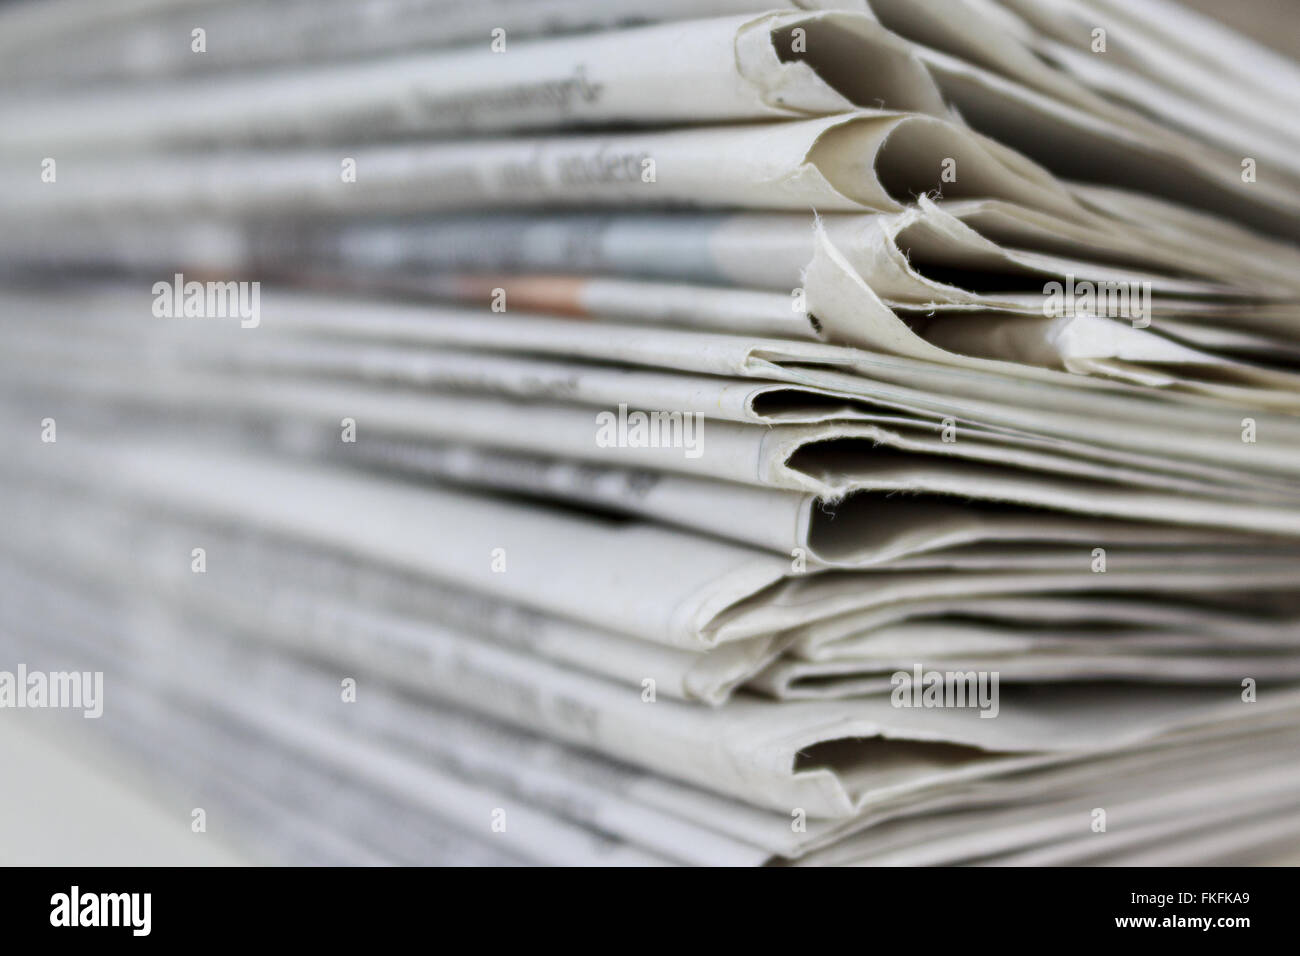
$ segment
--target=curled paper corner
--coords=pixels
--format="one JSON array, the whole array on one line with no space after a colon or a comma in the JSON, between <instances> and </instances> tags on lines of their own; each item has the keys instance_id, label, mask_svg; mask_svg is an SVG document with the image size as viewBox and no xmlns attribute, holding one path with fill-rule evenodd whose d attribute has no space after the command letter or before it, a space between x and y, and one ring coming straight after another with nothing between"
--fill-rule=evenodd
<instances>
[{"instance_id":1,"label":"curled paper corner","mask_svg":"<svg viewBox=\"0 0 1300 956\"><path fill-rule=\"evenodd\" d=\"M897 354L933 357L935 353L944 354L912 333L860 275L830 237L822 219L814 220L814 255L802 273L809 316L820 337L830 343Z\"/></svg>"}]
</instances>

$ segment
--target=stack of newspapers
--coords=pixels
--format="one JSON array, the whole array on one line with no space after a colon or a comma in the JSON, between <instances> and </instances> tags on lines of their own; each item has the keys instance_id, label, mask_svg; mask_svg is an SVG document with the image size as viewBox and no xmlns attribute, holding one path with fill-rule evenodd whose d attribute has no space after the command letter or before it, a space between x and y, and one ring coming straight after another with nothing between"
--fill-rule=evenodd
<instances>
[{"instance_id":1,"label":"stack of newspapers","mask_svg":"<svg viewBox=\"0 0 1300 956\"><path fill-rule=\"evenodd\" d=\"M1169 0L132 0L51 0L0 8L0 509L0 722L101 761L148 795L169 828L218 835L258 862L349 864L1051 865L1273 863L1300 845L1300 64Z\"/></svg>"}]
</instances>

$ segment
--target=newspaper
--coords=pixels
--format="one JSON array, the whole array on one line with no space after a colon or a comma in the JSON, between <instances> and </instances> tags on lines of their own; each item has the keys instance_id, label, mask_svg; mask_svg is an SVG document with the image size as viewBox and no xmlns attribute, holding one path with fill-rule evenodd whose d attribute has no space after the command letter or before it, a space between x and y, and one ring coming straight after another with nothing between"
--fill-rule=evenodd
<instances>
[{"instance_id":1,"label":"newspaper","mask_svg":"<svg viewBox=\"0 0 1300 956\"><path fill-rule=\"evenodd\" d=\"M0 424L0 706L11 711L0 760L45 747L103 751L171 826L193 806L218 814L233 859L304 865L1080 865L1267 861L1298 845L1300 414L1300 165L1295 63L1167 0L789 0L765 8L744 0L315 1L59 0L0 9L0 217ZM16 807L45 806L52 783L22 779Z\"/></svg>"},{"instance_id":2,"label":"newspaper","mask_svg":"<svg viewBox=\"0 0 1300 956\"><path fill-rule=\"evenodd\" d=\"M937 88L906 44L866 16L789 14L699 20L520 43L503 56L485 43L479 48L333 65L272 77L240 77L154 91L129 90L92 95L77 102L59 94L0 107L0 122L17 130L18 142L53 146L124 145L133 149L207 143L334 141L342 137L428 135L622 123L657 125L793 118L840 113L864 104L942 116L947 113ZM873 61L873 71L855 83L846 78L848 53ZM803 29L809 54L787 59L791 31ZM820 77L827 72L848 81L848 96Z\"/></svg>"},{"instance_id":3,"label":"newspaper","mask_svg":"<svg viewBox=\"0 0 1300 956\"><path fill-rule=\"evenodd\" d=\"M1250 418L1280 440L1243 444L1241 413L1202 403L1152 403L1150 389L1126 388L1078 376L1053 381L1024 381L1022 375L966 373L959 377L930 362L825 345L737 336L688 334L661 328L607 327L594 337L589 326L561 320L422 305L387 304L366 306L363 320L356 307L335 297L287 295L273 299L269 289L258 328L294 329L316 335L359 334L388 341L452 347L487 348L673 368L703 374L755 377L841 391L880 403L891 399L930 417L1047 437L1076 453L1091 444L1130 453L1156 454L1174 468L1179 460L1198 461L1198 468L1237 461L1246 463L1241 470L1260 474L1293 472L1296 457L1288 442L1300 434L1290 417L1257 412ZM150 321L138 306L144 296L117 295L119 321L135 324ZM1099 414L1127 422L1124 431L1098 425ZM960 441L948 443L947 454L962 454Z\"/></svg>"},{"instance_id":4,"label":"newspaper","mask_svg":"<svg viewBox=\"0 0 1300 956\"><path fill-rule=\"evenodd\" d=\"M494 29L504 30L506 39L595 30L666 20L761 12L762 8L828 7L870 13L865 0L770 2L756 7L751 0L669 0L649 7L640 0L607 0L595 6L586 0L481 0L471 6L449 0L322 0L252 0L215 4L207 0L182 0L174 4L116 4L109 8L82 0L68 0L40 13L32 9L5 11L3 51L14 78L41 85L121 78L230 71L280 63L371 55L415 48L446 47L490 40ZM211 46L202 57L194 57L190 42L178 46L175 36L190 38L197 14L210 34L231 39ZM273 12L277 30L264 30L262 20Z\"/></svg>"},{"instance_id":5,"label":"newspaper","mask_svg":"<svg viewBox=\"0 0 1300 956\"><path fill-rule=\"evenodd\" d=\"M1113 693L1070 691L1026 696L1013 710L1005 694L998 720L984 721L971 710L901 710L873 697L855 701L849 716L831 702L787 702L774 706L742 698L711 712L662 700L648 706L637 694L501 650L444 634L442 646L426 627L427 651L442 663L411 679L436 682L436 692L469 707L487 708L496 716L554 733L570 742L625 754L627 739L645 740L634 756L641 763L777 810L803 806L811 816L852 816L852 808L900 789L933 786L945 775L928 759L862 765L845 753L844 762L800 769L795 753L839 737L954 741L991 753L988 758L958 761L947 773L947 779L970 779L996 770L1007 771L1036 752L1073 752L1093 749L1101 733L1112 747L1131 746L1214 718L1222 728L1232 725L1232 716L1262 718L1294 704L1294 695L1242 712L1241 704L1214 705L1224 698L1217 691L1168 689L1161 695L1137 700L1121 691ZM480 693L489 686L510 686L518 681L515 694ZM725 772L715 759L730 748L740 748L728 761ZM514 658L522 666L505 666Z\"/></svg>"},{"instance_id":6,"label":"newspaper","mask_svg":"<svg viewBox=\"0 0 1300 956\"><path fill-rule=\"evenodd\" d=\"M70 150L62 161L80 174L54 191L18 175L11 162L0 170L15 186L0 196L6 214L18 221L88 219L127 212L175 215L220 210L229 215L271 215L278 207L325 214L531 208L546 206L691 206L779 210L900 211L915 193L942 189L943 159L952 158L966 173L946 191L953 198L999 198L1068 217L1088 215L1064 186L1039 167L995 142L949 121L922 114L883 110L859 110L826 118L666 131L440 142L349 150L349 156L321 150L147 155L115 158Z\"/></svg>"},{"instance_id":7,"label":"newspaper","mask_svg":"<svg viewBox=\"0 0 1300 956\"><path fill-rule=\"evenodd\" d=\"M1248 190L1231 171L1233 154L1149 121L1141 114L1155 108L1177 116L1188 112L1170 103L1169 89L1146 86L1130 71L1104 82L1107 92L1142 90L1127 111L1037 64L1027 48L1002 76L891 33L866 13L824 12L723 18L526 42L503 58L495 48L320 67L272 79L207 81L196 90L106 93L68 104L57 94L0 109L6 126L47 147L62 137L135 144L328 139L347 134L388 135L618 122L659 123L730 121L767 115L795 116L872 106L946 115L943 96L951 97L979 127L1037 158L1075 157L1061 172L1089 179L1090 164L1120 165L1135 178L1118 180L1182 201L1192 198L1217 212L1271 222L1276 230L1286 228L1274 210L1293 201L1269 182ZM1196 121L1194 132L1218 138L1230 150L1245 137L1261 148L1276 136L1268 123L1231 131L1231 120L1217 113L1212 122ZM1293 144L1282 140L1266 156L1300 182ZM636 75L627 69L629 49L654 69ZM872 61L871 74L856 73L848 64ZM1074 53L1094 73L1098 57ZM1220 77L1202 87L1222 96ZM484 27L510 31L497 18ZM1063 55L1070 47L1052 44L1052 55ZM1033 126L1024 122L1026 110L1036 114ZM673 10L659 10L656 17L673 18ZM1107 60L1101 72L1117 69Z\"/></svg>"}]
</instances>

